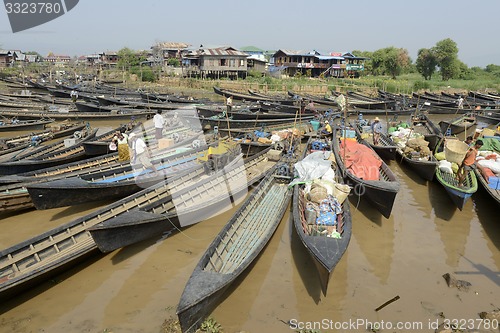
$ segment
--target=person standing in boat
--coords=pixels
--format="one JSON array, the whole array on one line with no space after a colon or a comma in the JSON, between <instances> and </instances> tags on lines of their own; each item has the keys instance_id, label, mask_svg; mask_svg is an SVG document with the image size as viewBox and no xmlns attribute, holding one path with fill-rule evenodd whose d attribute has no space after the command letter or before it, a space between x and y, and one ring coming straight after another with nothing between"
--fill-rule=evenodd
<instances>
[{"instance_id":1,"label":"person standing in boat","mask_svg":"<svg viewBox=\"0 0 500 333\"><path fill-rule=\"evenodd\" d=\"M157 110L157 112L153 118L153 121L155 129L155 137L157 141L163 137L163 129L165 124L165 120L163 116L162 115L162 110Z\"/></svg>"},{"instance_id":2,"label":"person standing in boat","mask_svg":"<svg viewBox=\"0 0 500 333\"><path fill-rule=\"evenodd\" d=\"M128 142L128 136L127 134L122 132L123 131L118 131L116 135L113 139L117 147L118 153L118 161L121 162L128 161L130 160L130 156Z\"/></svg>"},{"instance_id":3,"label":"person standing in boat","mask_svg":"<svg viewBox=\"0 0 500 333\"><path fill-rule=\"evenodd\" d=\"M467 174L471 171L476 168L475 164L478 151L483 145L483 141L481 140L477 140L474 146L470 147L465 156L457 172L459 184L461 187L463 183Z\"/></svg>"},{"instance_id":4,"label":"person standing in boat","mask_svg":"<svg viewBox=\"0 0 500 333\"><path fill-rule=\"evenodd\" d=\"M232 110L233 103L232 96L228 96L226 102L227 112L229 117L229 114Z\"/></svg>"},{"instance_id":5,"label":"person standing in boat","mask_svg":"<svg viewBox=\"0 0 500 333\"><path fill-rule=\"evenodd\" d=\"M73 89L70 94L70 96L72 100L73 104L74 103L77 101L78 97L78 93L77 91Z\"/></svg>"},{"instance_id":6,"label":"person standing in boat","mask_svg":"<svg viewBox=\"0 0 500 333\"><path fill-rule=\"evenodd\" d=\"M305 114L306 104L304 98L301 98L300 101L300 114Z\"/></svg>"},{"instance_id":7,"label":"person standing in boat","mask_svg":"<svg viewBox=\"0 0 500 333\"><path fill-rule=\"evenodd\" d=\"M380 140L380 136L382 132L382 126L380 123L380 119L377 117L375 117L371 125L371 128L373 136L373 144L377 146Z\"/></svg>"},{"instance_id":8,"label":"person standing in boat","mask_svg":"<svg viewBox=\"0 0 500 333\"><path fill-rule=\"evenodd\" d=\"M129 142L132 153L131 164L141 164L144 169L152 169L155 174L159 173L156 168L152 163L148 148L143 139L138 137L135 133L131 133L129 137Z\"/></svg>"},{"instance_id":9,"label":"person standing in boat","mask_svg":"<svg viewBox=\"0 0 500 333\"><path fill-rule=\"evenodd\" d=\"M457 100L457 105L458 109L463 109L464 98L463 100L462 96L458 96L460 97Z\"/></svg>"}]
</instances>

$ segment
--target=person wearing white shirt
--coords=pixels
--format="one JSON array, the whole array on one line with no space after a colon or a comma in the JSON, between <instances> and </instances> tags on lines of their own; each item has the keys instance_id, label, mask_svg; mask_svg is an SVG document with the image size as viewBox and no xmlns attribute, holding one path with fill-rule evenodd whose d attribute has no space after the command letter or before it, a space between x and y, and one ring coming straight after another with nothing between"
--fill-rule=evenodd
<instances>
[{"instance_id":1,"label":"person wearing white shirt","mask_svg":"<svg viewBox=\"0 0 500 333\"><path fill-rule=\"evenodd\" d=\"M153 121L155 129L155 138L158 140L162 138L163 136L163 128L165 124L165 120L162 115L162 111L161 110L157 110L157 112L153 118Z\"/></svg>"},{"instance_id":2,"label":"person wearing white shirt","mask_svg":"<svg viewBox=\"0 0 500 333\"><path fill-rule=\"evenodd\" d=\"M152 169L156 175L157 169L151 162L149 153L148 148L143 139L139 137L133 132L129 137L129 141L133 155L131 160L133 164L140 164L146 169Z\"/></svg>"}]
</instances>

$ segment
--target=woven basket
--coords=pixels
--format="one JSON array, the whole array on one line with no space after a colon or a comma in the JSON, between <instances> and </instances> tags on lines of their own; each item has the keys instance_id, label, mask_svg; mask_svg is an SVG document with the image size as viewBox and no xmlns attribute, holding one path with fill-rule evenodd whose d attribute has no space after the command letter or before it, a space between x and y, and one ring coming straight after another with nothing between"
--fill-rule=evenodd
<instances>
[{"instance_id":1,"label":"woven basket","mask_svg":"<svg viewBox=\"0 0 500 333\"><path fill-rule=\"evenodd\" d=\"M458 164L459 165L461 164L469 148L469 146L465 143L459 140L448 140L446 142L444 150L445 154L445 159L450 162L454 162Z\"/></svg>"}]
</instances>

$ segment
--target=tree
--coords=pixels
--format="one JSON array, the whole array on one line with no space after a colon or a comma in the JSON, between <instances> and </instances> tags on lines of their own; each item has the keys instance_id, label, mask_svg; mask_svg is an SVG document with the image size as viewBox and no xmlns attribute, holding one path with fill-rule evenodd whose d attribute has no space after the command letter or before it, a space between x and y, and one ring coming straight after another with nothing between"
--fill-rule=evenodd
<instances>
[{"instance_id":1,"label":"tree","mask_svg":"<svg viewBox=\"0 0 500 333\"><path fill-rule=\"evenodd\" d=\"M458 62L458 49L457 45L454 41L448 38L441 41L437 42L433 50L437 60L438 65L440 69L442 80L447 81L458 76L460 70L460 66Z\"/></svg>"},{"instance_id":2,"label":"tree","mask_svg":"<svg viewBox=\"0 0 500 333\"><path fill-rule=\"evenodd\" d=\"M416 62L416 68L418 72L423 76L425 80L430 80L436 69L437 64L437 60L433 50L424 48L419 50Z\"/></svg>"},{"instance_id":3,"label":"tree","mask_svg":"<svg viewBox=\"0 0 500 333\"><path fill-rule=\"evenodd\" d=\"M389 48L380 49L374 52L371 59L372 71L374 75L380 75L389 74L394 79L410 66L411 60L406 49L391 47L387 47Z\"/></svg>"},{"instance_id":4,"label":"tree","mask_svg":"<svg viewBox=\"0 0 500 333\"><path fill-rule=\"evenodd\" d=\"M134 51L126 47L121 49L117 52L118 57L117 66L125 69L129 69L131 68L140 66L141 61L145 61L145 57L141 55L139 55Z\"/></svg>"}]
</instances>

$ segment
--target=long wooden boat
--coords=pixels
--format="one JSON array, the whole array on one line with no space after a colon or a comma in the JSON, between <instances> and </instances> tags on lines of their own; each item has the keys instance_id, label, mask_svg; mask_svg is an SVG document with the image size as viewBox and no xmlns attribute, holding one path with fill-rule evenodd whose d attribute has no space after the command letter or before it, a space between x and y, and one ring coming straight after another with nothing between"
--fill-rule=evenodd
<instances>
[{"instance_id":1,"label":"long wooden boat","mask_svg":"<svg viewBox=\"0 0 500 333\"><path fill-rule=\"evenodd\" d=\"M72 162L83 159L85 155L82 143L95 137L98 129L89 129L84 132L82 138L77 140L73 146L66 147L64 140L60 141L48 146L40 147L41 149L31 152L26 151L22 154L20 154L13 160L0 163L0 175L9 175L22 173ZM111 131L100 136L101 139L106 140L108 136L113 134Z\"/></svg>"},{"instance_id":2,"label":"long wooden boat","mask_svg":"<svg viewBox=\"0 0 500 333\"><path fill-rule=\"evenodd\" d=\"M307 202L304 189L304 184L295 185L293 195L293 212L294 226L299 238L309 254L318 272L322 290L324 295L326 295L329 282L334 269L346 250L349 244L352 232L352 221L349 204L349 202L346 198L341 205L341 212L336 217L336 227L332 226L338 234L338 238L333 237L327 226L316 225L309 225L306 215L306 208ZM307 145L306 152L310 153L314 151L311 143L319 141L310 139ZM327 153L331 155L330 146L319 140L328 147ZM336 180L342 183L342 179L339 175Z\"/></svg>"},{"instance_id":3,"label":"long wooden boat","mask_svg":"<svg viewBox=\"0 0 500 333\"><path fill-rule=\"evenodd\" d=\"M368 133L363 131L363 127L356 123L352 126L354 128L358 141L363 141L371 147L381 158L389 160L394 160L396 156L396 152L397 148L396 145L390 137L384 133L380 133L379 143L374 145L373 138L373 134L369 132Z\"/></svg>"},{"instance_id":4,"label":"long wooden boat","mask_svg":"<svg viewBox=\"0 0 500 333\"><path fill-rule=\"evenodd\" d=\"M476 118L467 114L460 116L449 121L444 120L439 122L439 125L443 134L448 135L453 135L461 133L465 131L468 133L472 133L475 131L476 123Z\"/></svg>"},{"instance_id":5,"label":"long wooden boat","mask_svg":"<svg viewBox=\"0 0 500 333\"><path fill-rule=\"evenodd\" d=\"M88 228L106 220L115 218L121 214L130 211L138 217L144 218L145 211L139 211L138 208L143 207L149 204L155 206L158 211L172 200L163 196L160 189L166 186L164 182L142 191L142 195L135 195L127 199L123 199L103 208L15 245L7 249L0 251L0 299L6 299L46 278L55 274L79 262L89 255L97 253L97 246L90 234ZM149 214L158 216L155 212ZM182 180L178 180L181 185Z\"/></svg>"},{"instance_id":6,"label":"long wooden boat","mask_svg":"<svg viewBox=\"0 0 500 333\"><path fill-rule=\"evenodd\" d=\"M453 202L461 211L465 204L472 195L477 191L478 187L477 179L475 173L471 171L468 172L464 180L463 184L459 184L458 178L457 174L453 173L449 173L441 171L438 166L436 169L436 178L441 185L443 186Z\"/></svg>"},{"instance_id":7,"label":"long wooden boat","mask_svg":"<svg viewBox=\"0 0 500 333\"><path fill-rule=\"evenodd\" d=\"M46 119L24 120L18 120L14 122L5 123L5 120L0 120L0 132L11 131L37 130L41 130L45 129L46 125L50 124L50 123L54 122L54 119Z\"/></svg>"},{"instance_id":8,"label":"long wooden boat","mask_svg":"<svg viewBox=\"0 0 500 333\"><path fill-rule=\"evenodd\" d=\"M157 112L153 110L137 110L133 109L127 110L121 109L115 112L85 112L71 111L67 112L47 111L31 111L21 110L17 111L13 110L4 110L0 111L0 115L12 117L16 117L19 119L29 119L47 117L53 119L63 119L61 120L70 119L95 120L103 119L104 120L126 120L146 118L154 115Z\"/></svg>"},{"instance_id":9,"label":"long wooden boat","mask_svg":"<svg viewBox=\"0 0 500 333\"><path fill-rule=\"evenodd\" d=\"M246 110L236 111L232 111L227 114L225 107L217 106L197 106L196 108L199 117L204 117L202 118L210 117L221 120L225 120L226 117L232 120L256 120L279 119L290 118L295 119L297 114L289 113L276 113L260 112L258 111L260 108L254 111L250 108Z\"/></svg>"},{"instance_id":10,"label":"long wooden boat","mask_svg":"<svg viewBox=\"0 0 500 333\"><path fill-rule=\"evenodd\" d=\"M227 97L232 96L234 100L238 100L258 102L264 100L264 97L235 91L214 86L213 89L216 94ZM291 99L282 99L272 98L267 101L276 102L286 105L294 105L297 100Z\"/></svg>"},{"instance_id":11,"label":"long wooden boat","mask_svg":"<svg viewBox=\"0 0 500 333\"><path fill-rule=\"evenodd\" d=\"M161 94L147 93L141 92L140 95L142 100L146 103L168 103L191 104L201 104L209 102L207 99L197 99L190 96L185 96L169 95Z\"/></svg>"},{"instance_id":12,"label":"long wooden boat","mask_svg":"<svg viewBox=\"0 0 500 333\"><path fill-rule=\"evenodd\" d=\"M376 100L363 95L352 92L347 92L348 100L348 105L350 108L363 109L363 114L368 114L368 110L383 111L390 113L394 107L396 101L387 99L385 100ZM341 94L332 91L332 97L327 97L328 100L332 101Z\"/></svg>"},{"instance_id":13,"label":"long wooden boat","mask_svg":"<svg viewBox=\"0 0 500 333\"><path fill-rule=\"evenodd\" d=\"M480 168L476 168L475 170L474 168L475 175L478 181L489 196L500 206L500 187L499 189L495 189L489 186L487 181L479 169Z\"/></svg>"},{"instance_id":14,"label":"long wooden boat","mask_svg":"<svg viewBox=\"0 0 500 333\"><path fill-rule=\"evenodd\" d=\"M36 170L31 172L15 175L0 177L0 209L0 213L11 213L17 211L34 208L34 205L27 190L27 186L38 183L71 177L75 177L92 173L99 171L103 172L125 167L129 162L118 162L118 153L105 156L93 158L44 169Z\"/></svg>"},{"instance_id":15,"label":"long wooden boat","mask_svg":"<svg viewBox=\"0 0 500 333\"><path fill-rule=\"evenodd\" d=\"M30 145L37 145L45 141L65 137L73 134L77 131L81 130L85 127L84 123L81 122L77 123L64 123L49 127L46 130L7 138L0 138L0 155L2 155L28 147Z\"/></svg>"},{"instance_id":16,"label":"long wooden boat","mask_svg":"<svg viewBox=\"0 0 500 333\"><path fill-rule=\"evenodd\" d=\"M228 128L233 129L255 127L266 128L269 126L284 124L290 125L297 121L295 117L291 117L276 119L269 119L241 120L237 120L221 118L215 119L209 118L205 118L194 116L182 116L183 120L185 120L190 126L195 128L199 128L201 123L202 129L208 131L214 129L216 126L220 129L226 129ZM307 116L302 116L300 120L305 121L313 120L315 116L309 115Z\"/></svg>"},{"instance_id":17,"label":"long wooden boat","mask_svg":"<svg viewBox=\"0 0 500 333\"><path fill-rule=\"evenodd\" d=\"M500 124L500 113L486 112L482 113L484 114L480 114L476 115L476 117L479 123L480 122L485 123L491 125L495 125Z\"/></svg>"},{"instance_id":18,"label":"long wooden boat","mask_svg":"<svg viewBox=\"0 0 500 333\"><path fill-rule=\"evenodd\" d=\"M436 172L436 169L439 163L431 152L430 156L422 157L416 155L408 154L404 153L402 149L398 147L397 151L398 159L406 164L421 177L425 180L432 181Z\"/></svg>"},{"instance_id":19,"label":"long wooden boat","mask_svg":"<svg viewBox=\"0 0 500 333\"><path fill-rule=\"evenodd\" d=\"M23 101L21 102L13 101L9 100L9 101L4 100L0 100L0 106L1 108L5 108L12 109L10 108L17 109L29 109L42 110L46 107L45 103L39 103Z\"/></svg>"},{"instance_id":20,"label":"long wooden boat","mask_svg":"<svg viewBox=\"0 0 500 333\"><path fill-rule=\"evenodd\" d=\"M241 275L257 257L271 238L278 226L289 204L291 197L289 188L282 178L277 176L276 169L273 168L215 238L201 258L188 281L183 292L177 308L177 314L183 332L194 332L200 326L202 321L213 311L223 297L224 293L237 277Z\"/></svg>"},{"instance_id":21,"label":"long wooden boat","mask_svg":"<svg viewBox=\"0 0 500 333\"><path fill-rule=\"evenodd\" d=\"M222 169L214 173L207 173L204 164L186 173L182 173L159 184L144 190L122 200L119 202L133 202L134 211L124 212L114 209L117 213L117 217L92 226L89 231L102 252L108 252L147 239L158 236L167 231L191 225L212 216L216 215L242 200L246 194L249 186L259 181L270 168L277 162L267 160L266 151L244 160L238 158L234 159ZM138 216L144 212L144 217Z\"/></svg>"},{"instance_id":22,"label":"long wooden boat","mask_svg":"<svg viewBox=\"0 0 500 333\"><path fill-rule=\"evenodd\" d=\"M431 151L434 151L440 140L442 139L443 135L439 127L435 125L433 121L425 114L420 113L413 116L410 121L410 125L413 131L424 136L425 140L429 142L429 147Z\"/></svg>"},{"instance_id":23,"label":"long wooden boat","mask_svg":"<svg viewBox=\"0 0 500 333\"><path fill-rule=\"evenodd\" d=\"M377 154L369 147L371 146L364 144L370 149L366 151L381 161L379 169L378 167L379 176L379 180L366 180L355 175L346 165L344 159L345 152L343 148L347 139L342 139L340 128L335 126L332 146L339 169L345 182L350 186L354 188L354 193L368 200L384 217L388 218L391 214L396 195L399 190L400 185L396 177L383 160L379 158Z\"/></svg>"},{"instance_id":24,"label":"long wooden boat","mask_svg":"<svg viewBox=\"0 0 500 333\"><path fill-rule=\"evenodd\" d=\"M161 152L161 158L155 158L153 162L158 171L155 175L152 170L142 170L142 166L125 165L120 168L73 177L26 185L24 186L28 192L36 209L40 210L75 205L89 202L123 198L170 177L174 174L196 169L202 162L200 158L207 155L206 146L204 149L190 150L176 154L176 148L170 149L170 154L166 151ZM212 156L216 167L225 165L229 159L234 159L237 151L233 149L229 153Z\"/></svg>"}]
</instances>

